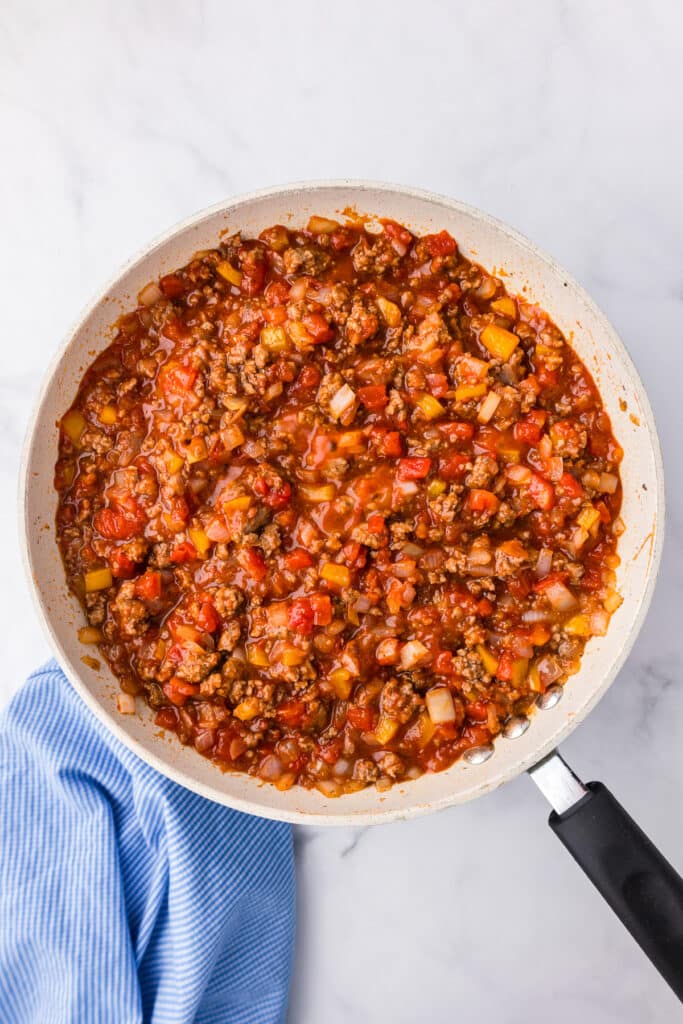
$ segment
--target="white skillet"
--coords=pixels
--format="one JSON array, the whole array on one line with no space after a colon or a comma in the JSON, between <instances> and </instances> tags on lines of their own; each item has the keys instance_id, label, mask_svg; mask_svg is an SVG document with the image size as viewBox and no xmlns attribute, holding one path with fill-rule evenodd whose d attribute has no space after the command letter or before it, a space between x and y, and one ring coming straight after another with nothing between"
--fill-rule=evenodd
<instances>
[{"instance_id":1,"label":"white skillet","mask_svg":"<svg viewBox=\"0 0 683 1024\"><path fill-rule=\"evenodd\" d=\"M462 203L415 189L371 182L335 181L296 184L264 190L226 201L177 225L128 263L84 312L63 343L46 375L24 447L20 493L20 510L26 567L37 608L62 667L91 710L121 741L165 775L208 798L254 814L305 824L354 826L414 817L480 796L544 760L596 704L614 680L636 638L651 599L662 549L664 522L664 495L660 449L650 405L636 370L616 332L580 285L548 256L508 226ZM563 691L555 690L529 722L515 722L496 742L491 756L487 750L440 773L425 776L380 794L370 788L335 800L297 786L283 793L246 775L223 773L197 753L156 729L146 707L135 716L120 716L116 709L117 682L104 662L98 671L84 665L77 630L85 619L76 598L68 591L55 537L56 496L53 479L58 440L57 422L74 399L82 374L95 355L111 341L113 321L136 303L136 295L148 281L184 264L195 251L215 246L221 232L239 230L250 236L275 223L303 226L312 213L339 219L346 208L393 218L419 233L448 229L467 256L504 277L506 287L546 309L592 373L625 455L621 467L624 494L622 516L627 528L620 541L617 588L625 600L613 616L606 637L590 639L580 669ZM560 812L579 803L598 805L556 756L535 773L546 791L563 794L551 798ZM683 898L679 895L678 935L683 917ZM683 991L680 963L677 978L679 996ZM631 924L627 923L643 946L648 944Z\"/></svg>"}]
</instances>

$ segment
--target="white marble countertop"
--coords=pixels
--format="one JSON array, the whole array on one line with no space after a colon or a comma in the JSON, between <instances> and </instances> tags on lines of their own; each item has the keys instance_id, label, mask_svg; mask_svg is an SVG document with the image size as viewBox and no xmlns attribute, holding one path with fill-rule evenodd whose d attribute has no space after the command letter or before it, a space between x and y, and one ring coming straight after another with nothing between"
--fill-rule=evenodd
<instances>
[{"instance_id":1,"label":"white marble countertop","mask_svg":"<svg viewBox=\"0 0 683 1024\"><path fill-rule=\"evenodd\" d=\"M41 375L58 342L84 303L130 254L179 218L233 193L288 180L350 176L406 182L452 195L505 219L547 249L584 283L620 331L648 388L661 433L668 486L668 535L659 585L647 623L618 682L564 749L579 773L606 781L675 864L683 871L683 695L681 689L682 497L683 258L683 143L679 129L683 74L680 48L683 14L675 3L520 3L444 4L435 0L325 5L298 0L242 5L220 3L6 0L0 18L0 123L4 145L0 171L2 339L0 350L0 531L5 538L0 603L4 671L0 683L1 704L48 651L23 583L15 524L16 474L24 429ZM680 1020L677 1002L550 833L543 801L523 777L492 796L431 818L367 830L298 830L299 928L290 1024L475 1021L637 1024Z\"/></svg>"}]
</instances>

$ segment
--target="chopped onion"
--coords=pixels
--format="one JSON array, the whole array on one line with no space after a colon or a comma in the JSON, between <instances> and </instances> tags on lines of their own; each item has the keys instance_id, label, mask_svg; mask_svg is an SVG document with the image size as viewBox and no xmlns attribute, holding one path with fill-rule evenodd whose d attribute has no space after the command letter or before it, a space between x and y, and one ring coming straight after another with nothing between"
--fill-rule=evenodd
<instances>
[{"instance_id":1,"label":"chopped onion","mask_svg":"<svg viewBox=\"0 0 683 1024\"><path fill-rule=\"evenodd\" d=\"M415 558L421 556L424 552L423 548L411 542L409 542L403 545L402 550L403 554Z\"/></svg>"},{"instance_id":2,"label":"chopped onion","mask_svg":"<svg viewBox=\"0 0 683 1024\"><path fill-rule=\"evenodd\" d=\"M282 773L283 766L279 758L272 754L268 754L259 765L258 773L261 778L268 781L273 781L278 779Z\"/></svg>"},{"instance_id":3,"label":"chopped onion","mask_svg":"<svg viewBox=\"0 0 683 1024\"><path fill-rule=\"evenodd\" d=\"M485 274L479 286L475 289L474 293L476 297L483 300L487 300L492 298L496 291L496 283L495 279Z\"/></svg>"},{"instance_id":4,"label":"chopped onion","mask_svg":"<svg viewBox=\"0 0 683 1024\"><path fill-rule=\"evenodd\" d=\"M355 611L362 614L368 612L372 606L368 598L364 596L360 596L356 601L353 607Z\"/></svg>"},{"instance_id":5,"label":"chopped onion","mask_svg":"<svg viewBox=\"0 0 683 1024\"><path fill-rule=\"evenodd\" d=\"M225 522L221 517L215 516L208 524L205 531L208 538L214 542L223 543L227 542L231 539L232 535Z\"/></svg>"},{"instance_id":6,"label":"chopped onion","mask_svg":"<svg viewBox=\"0 0 683 1024\"><path fill-rule=\"evenodd\" d=\"M215 742L216 735L214 729L205 729L196 733L194 744L196 750L201 753L205 752L212 748Z\"/></svg>"},{"instance_id":7,"label":"chopped onion","mask_svg":"<svg viewBox=\"0 0 683 1024\"><path fill-rule=\"evenodd\" d=\"M400 497L408 497L417 493L419 489L417 483L413 481L405 481L397 480L394 484L394 492Z\"/></svg>"},{"instance_id":8,"label":"chopped onion","mask_svg":"<svg viewBox=\"0 0 683 1024\"><path fill-rule=\"evenodd\" d=\"M609 615L606 611L598 610L592 613L590 617L590 623L591 633L596 636L602 636L606 635L609 623Z\"/></svg>"},{"instance_id":9,"label":"chopped onion","mask_svg":"<svg viewBox=\"0 0 683 1024\"><path fill-rule=\"evenodd\" d=\"M489 549L481 545L474 545L471 550L468 556L468 566L479 566L489 564L492 559L492 553Z\"/></svg>"},{"instance_id":10,"label":"chopped onion","mask_svg":"<svg viewBox=\"0 0 683 1024\"><path fill-rule=\"evenodd\" d=\"M520 465L512 465L506 468L506 476L512 483L519 484L527 484L531 479L532 474L530 469L528 467Z\"/></svg>"},{"instance_id":11,"label":"chopped onion","mask_svg":"<svg viewBox=\"0 0 683 1024\"><path fill-rule=\"evenodd\" d=\"M122 692L117 695L117 707L120 714L134 714L136 711L136 700L134 696L127 693Z\"/></svg>"},{"instance_id":12,"label":"chopped onion","mask_svg":"<svg viewBox=\"0 0 683 1024\"><path fill-rule=\"evenodd\" d=\"M425 698L428 713L431 720L434 725L438 725L446 723L454 722L456 718L454 702L450 690L445 687L435 687L427 691Z\"/></svg>"},{"instance_id":13,"label":"chopped onion","mask_svg":"<svg viewBox=\"0 0 683 1024\"><path fill-rule=\"evenodd\" d=\"M546 434L542 436L538 446L538 450L541 456L546 459L550 458L552 455L552 443L549 436Z\"/></svg>"},{"instance_id":14,"label":"chopped onion","mask_svg":"<svg viewBox=\"0 0 683 1024\"><path fill-rule=\"evenodd\" d=\"M564 461L562 457L558 456L555 456L548 459L546 472L549 479L553 482L558 482L561 478L564 472Z\"/></svg>"},{"instance_id":15,"label":"chopped onion","mask_svg":"<svg viewBox=\"0 0 683 1024\"><path fill-rule=\"evenodd\" d=\"M600 486L600 474L593 470L588 470L582 476L582 482L584 486L593 490L599 490Z\"/></svg>"},{"instance_id":16,"label":"chopped onion","mask_svg":"<svg viewBox=\"0 0 683 1024\"><path fill-rule=\"evenodd\" d=\"M568 547L572 554L577 555L585 544L589 537L588 533L582 526L576 526L572 533L568 546Z\"/></svg>"},{"instance_id":17,"label":"chopped onion","mask_svg":"<svg viewBox=\"0 0 683 1024\"><path fill-rule=\"evenodd\" d=\"M478 411L477 416L478 421L483 424L488 423L494 414L500 404L501 398L496 392L490 391L484 399L481 404Z\"/></svg>"},{"instance_id":18,"label":"chopped onion","mask_svg":"<svg viewBox=\"0 0 683 1024\"><path fill-rule=\"evenodd\" d=\"M344 384L337 391L330 401L329 405L330 411L336 418L340 418L343 414L352 408L356 400L356 394L348 384Z\"/></svg>"},{"instance_id":19,"label":"chopped onion","mask_svg":"<svg viewBox=\"0 0 683 1024\"><path fill-rule=\"evenodd\" d=\"M266 391L264 396L267 401L269 401L279 396L283 391L283 385L281 381L277 381L270 386Z\"/></svg>"},{"instance_id":20,"label":"chopped onion","mask_svg":"<svg viewBox=\"0 0 683 1024\"><path fill-rule=\"evenodd\" d=\"M528 659L532 657L534 653L534 649L532 644L516 640L515 643L515 654L517 658L524 658Z\"/></svg>"},{"instance_id":21,"label":"chopped onion","mask_svg":"<svg viewBox=\"0 0 683 1024\"><path fill-rule=\"evenodd\" d=\"M342 794L343 790L339 782L332 779L321 779L316 782L316 788L327 797L337 797Z\"/></svg>"},{"instance_id":22,"label":"chopped onion","mask_svg":"<svg viewBox=\"0 0 683 1024\"><path fill-rule=\"evenodd\" d=\"M405 558L407 559L402 559L393 564L392 569L392 574L399 579L408 579L415 574L416 564L414 560Z\"/></svg>"},{"instance_id":23,"label":"chopped onion","mask_svg":"<svg viewBox=\"0 0 683 1024\"><path fill-rule=\"evenodd\" d=\"M376 220L369 220L364 224L364 228L367 233L376 236L381 235L384 231L384 227L382 223Z\"/></svg>"},{"instance_id":24,"label":"chopped onion","mask_svg":"<svg viewBox=\"0 0 683 1024\"><path fill-rule=\"evenodd\" d=\"M289 298L294 302L303 300L310 284L310 278L304 276L299 278L291 285L290 289Z\"/></svg>"},{"instance_id":25,"label":"chopped onion","mask_svg":"<svg viewBox=\"0 0 683 1024\"><path fill-rule=\"evenodd\" d=\"M429 658L429 650L422 642L415 640L407 642L401 650L400 659L402 668L408 670L422 663Z\"/></svg>"},{"instance_id":26,"label":"chopped onion","mask_svg":"<svg viewBox=\"0 0 683 1024\"><path fill-rule=\"evenodd\" d=\"M402 257L406 254L408 250L408 246L403 243L397 238L391 238L391 244L393 248L398 255Z\"/></svg>"},{"instance_id":27,"label":"chopped onion","mask_svg":"<svg viewBox=\"0 0 683 1024\"><path fill-rule=\"evenodd\" d=\"M348 774L350 767L350 762L344 759L340 758L336 763L333 768L333 774L339 777L340 776L342 777Z\"/></svg>"},{"instance_id":28,"label":"chopped onion","mask_svg":"<svg viewBox=\"0 0 683 1024\"><path fill-rule=\"evenodd\" d=\"M522 613L521 618L522 621L529 624L540 623L549 621L550 617L548 612L538 609L530 609Z\"/></svg>"},{"instance_id":29,"label":"chopped onion","mask_svg":"<svg viewBox=\"0 0 683 1024\"><path fill-rule=\"evenodd\" d=\"M562 611L568 611L574 608L577 603L576 599L570 590L561 582L557 581L552 583L545 589L544 593L548 600L555 610Z\"/></svg>"},{"instance_id":30,"label":"chopped onion","mask_svg":"<svg viewBox=\"0 0 683 1024\"><path fill-rule=\"evenodd\" d=\"M155 303L162 298L162 293L157 282L153 281L146 285L138 295L138 300L141 305L149 306Z\"/></svg>"},{"instance_id":31,"label":"chopped onion","mask_svg":"<svg viewBox=\"0 0 683 1024\"><path fill-rule=\"evenodd\" d=\"M536 666L541 680L545 687L547 687L557 680L562 674L562 670L555 658L551 655L546 655L538 661Z\"/></svg>"},{"instance_id":32,"label":"chopped onion","mask_svg":"<svg viewBox=\"0 0 683 1024\"><path fill-rule=\"evenodd\" d=\"M600 475L599 486L599 490L606 493L612 494L616 492L619 481L617 475L602 472Z\"/></svg>"},{"instance_id":33,"label":"chopped onion","mask_svg":"<svg viewBox=\"0 0 683 1024\"><path fill-rule=\"evenodd\" d=\"M535 574L538 579L543 578L548 575L552 567L553 553L552 549L545 547L540 549L535 569Z\"/></svg>"}]
</instances>

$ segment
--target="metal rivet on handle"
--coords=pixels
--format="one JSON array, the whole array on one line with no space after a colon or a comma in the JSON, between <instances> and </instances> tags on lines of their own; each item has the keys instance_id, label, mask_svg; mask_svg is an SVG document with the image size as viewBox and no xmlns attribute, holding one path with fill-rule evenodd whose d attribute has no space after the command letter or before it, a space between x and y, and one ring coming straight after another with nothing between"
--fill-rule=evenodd
<instances>
[{"instance_id":1,"label":"metal rivet on handle","mask_svg":"<svg viewBox=\"0 0 683 1024\"><path fill-rule=\"evenodd\" d=\"M506 739L514 739L523 735L527 730L530 724L529 718L524 715L517 715L508 719L503 727L502 734Z\"/></svg>"},{"instance_id":2,"label":"metal rivet on handle","mask_svg":"<svg viewBox=\"0 0 683 1024\"><path fill-rule=\"evenodd\" d=\"M494 751L493 745L489 744L468 749L463 756L466 761L471 765L478 765L483 763L490 758Z\"/></svg>"},{"instance_id":3,"label":"metal rivet on handle","mask_svg":"<svg viewBox=\"0 0 683 1024\"><path fill-rule=\"evenodd\" d=\"M542 710L547 710L553 708L562 698L564 691L563 687L558 684L554 684L544 693L537 698L537 706Z\"/></svg>"}]
</instances>

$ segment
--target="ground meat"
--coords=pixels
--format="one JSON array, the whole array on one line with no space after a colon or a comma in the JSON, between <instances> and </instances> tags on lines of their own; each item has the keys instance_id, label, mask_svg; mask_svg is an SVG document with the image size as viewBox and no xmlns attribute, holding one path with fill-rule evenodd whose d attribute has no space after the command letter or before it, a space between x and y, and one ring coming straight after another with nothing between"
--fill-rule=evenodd
<instances>
[{"instance_id":1,"label":"ground meat","mask_svg":"<svg viewBox=\"0 0 683 1024\"><path fill-rule=\"evenodd\" d=\"M418 695L414 691L412 683L406 678L399 679L391 678L383 687L380 698L380 705L384 713L403 723L409 721L415 709L422 703Z\"/></svg>"},{"instance_id":2,"label":"ground meat","mask_svg":"<svg viewBox=\"0 0 683 1024\"><path fill-rule=\"evenodd\" d=\"M328 253L316 246L308 245L286 249L283 255L285 273L292 276L302 274L316 276L323 272L330 265L331 257Z\"/></svg>"},{"instance_id":3,"label":"ground meat","mask_svg":"<svg viewBox=\"0 0 683 1024\"><path fill-rule=\"evenodd\" d=\"M389 269L398 265L400 257L386 237L382 235L377 238L371 243L366 235L361 237L352 252L353 265L356 272L364 274L374 274L383 275Z\"/></svg>"},{"instance_id":4,"label":"ground meat","mask_svg":"<svg viewBox=\"0 0 683 1024\"><path fill-rule=\"evenodd\" d=\"M145 603L135 597L135 583L131 581L125 581L121 584L115 599L112 604L112 610L116 617L122 634L127 637L134 637L144 633L147 627L148 611Z\"/></svg>"},{"instance_id":5,"label":"ground meat","mask_svg":"<svg viewBox=\"0 0 683 1024\"><path fill-rule=\"evenodd\" d=\"M376 781L378 779L380 772L379 768L370 759L362 758L355 762L353 769L352 777L354 781L359 781L365 783Z\"/></svg>"},{"instance_id":6,"label":"ground meat","mask_svg":"<svg viewBox=\"0 0 683 1024\"><path fill-rule=\"evenodd\" d=\"M496 460L487 455L480 455L475 458L471 472L467 475L465 482L469 488L488 488L498 472L498 464Z\"/></svg>"}]
</instances>

